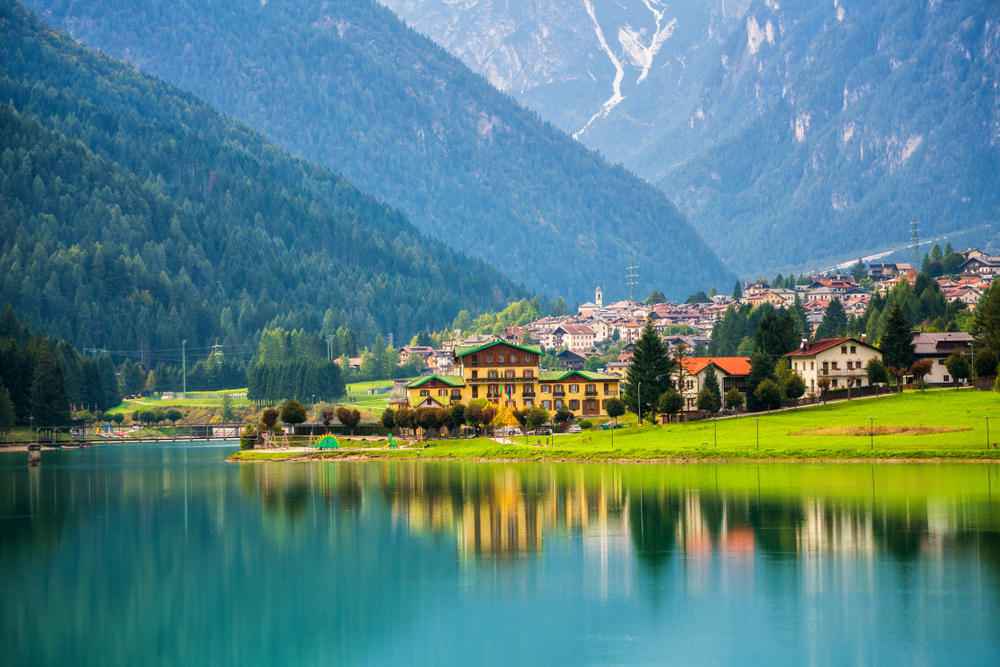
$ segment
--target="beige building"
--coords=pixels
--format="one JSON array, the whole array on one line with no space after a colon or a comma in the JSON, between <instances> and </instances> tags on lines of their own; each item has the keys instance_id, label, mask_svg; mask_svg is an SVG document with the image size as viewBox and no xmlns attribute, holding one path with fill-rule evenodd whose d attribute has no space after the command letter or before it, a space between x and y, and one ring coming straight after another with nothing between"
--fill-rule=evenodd
<instances>
[{"instance_id":1,"label":"beige building","mask_svg":"<svg viewBox=\"0 0 1000 667\"><path fill-rule=\"evenodd\" d=\"M869 386L867 371L867 365L871 359L882 359L881 351L858 338L832 338L819 340L810 344L804 344L800 349L786 355L790 362L792 369L801 376L806 384L806 396L818 396L825 385L827 389L833 390L849 388L860 388Z\"/></svg>"},{"instance_id":2,"label":"beige building","mask_svg":"<svg viewBox=\"0 0 1000 667\"><path fill-rule=\"evenodd\" d=\"M720 395L725 409L725 393L732 389L737 389L745 394L747 389L747 384L751 370L750 357L739 356L735 357L682 357L680 372L675 371L672 377L673 381L677 384L684 400L684 410L688 412L697 410L698 395L704 386L709 369L714 371L720 390Z\"/></svg>"}]
</instances>

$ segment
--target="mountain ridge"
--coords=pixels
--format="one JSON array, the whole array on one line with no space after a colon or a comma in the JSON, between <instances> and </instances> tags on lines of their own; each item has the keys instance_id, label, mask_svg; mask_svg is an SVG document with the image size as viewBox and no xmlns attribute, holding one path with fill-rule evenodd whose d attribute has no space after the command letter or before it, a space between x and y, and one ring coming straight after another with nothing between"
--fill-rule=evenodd
<instances>
[{"instance_id":1,"label":"mountain ridge","mask_svg":"<svg viewBox=\"0 0 1000 667\"><path fill-rule=\"evenodd\" d=\"M86 346L144 350L176 347L183 338L202 345L218 340L234 345L245 344L271 322L290 328L348 327L363 341L385 332L405 336L449 322L461 308L494 309L526 293L477 260L468 259L419 233L399 212L380 204L331 172L294 158L191 95L103 55L88 51L66 36L43 27L21 4L0 1L0 123L0 191L6 204L0 211L0 297L48 332Z\"/></svg>"},{"instance_id":2,"label":"mountain ridge","mask_svg":"<svg viewBox=\"0 0 1000 667\"><path fill-rule=\"evenodd\" d=\"M336 170L360 188L403 211L422 230L469 255L486 260L523 285L574 301L588 297L596 284L611 290L624 282L625 266L637 262L644 267L641 291L657 286L678 298L711 285L728 288L734 277L662 192L623 169L603 160L494 89L436 44L403 25L391 11L369 0L272 0L265 4L243 0L213 0L207 3L138 1L125 9L112 2L71 3L60 0L30 0L43 19L68 30L75 37L197 95L295 153Z\"/></svg>"}]
</instances>

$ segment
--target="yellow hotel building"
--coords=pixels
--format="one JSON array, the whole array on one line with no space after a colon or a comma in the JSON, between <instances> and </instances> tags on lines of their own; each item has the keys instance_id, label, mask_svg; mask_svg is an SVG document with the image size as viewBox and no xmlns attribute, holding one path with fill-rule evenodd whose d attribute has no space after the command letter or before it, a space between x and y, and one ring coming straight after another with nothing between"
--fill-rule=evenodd
<instances>
[{"instance_id":1,"label":"yellow hotel building","mask_svg":"<svg viewBox=\"0 0 1000 667\"><path fill-rule=\"evenodd\" d=\"M533 346L519 345L500 339L482 345L456 349L455 357L462 374L456 376L434 375L420 377L407 384L407 397L412 407L445 406L454 403L467 403L479 399L484 399L495 405L518 409L541 407L550 411L566 409L581 417L606 416L606 400L620 397L620 381L618 377L585 371L544 371L540 369L541 350Z\"/></svg>"}]
</instances>

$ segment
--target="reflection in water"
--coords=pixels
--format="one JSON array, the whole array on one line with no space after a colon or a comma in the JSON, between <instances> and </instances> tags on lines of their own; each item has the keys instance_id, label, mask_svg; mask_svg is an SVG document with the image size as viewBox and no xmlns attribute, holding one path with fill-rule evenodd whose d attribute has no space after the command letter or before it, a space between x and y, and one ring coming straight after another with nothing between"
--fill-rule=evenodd
<instances>
[{"instance_id":1,"label":"reflection in water","mask_svg":"<svg viewBox=\"0 0 1000 667\"><path fill-rule=\"evenodd\" d=\"M213 448L122 447L55 453L38 469L0 457L0 610L17 665L205 664L463 664L656 663L669 654L682 664L754 662L835 664L845 650L860 664L993 662L1000 650L1000 510L992 492L1000 480L997 466L715 466L495 465L393 462L231 465L221 462L226 451ZM966 641L959 660L948 642Z\"/></svg>"},{"instance_id":2,"label":"reflection in water","mask_svg":"<svg viewBox=\"0 0 1000 667\"><path fill-rule=\"evenodd\" d=\"M820 484L788 484L787 470L756 466L689 466L681 473L671 467L448 464L401 462L360 464L310 464L279 466L243 466L240 471L244 491L260 497L265 511L293 524L304 516L313 494L341 514L357 514L376 500L388 507L394 521L403 523L412 534L451 535L460 558L515 558L541 553L547 534L605 540L626 536L637 561L654 574L679 555L687 562L717 556L744 557L759 553L770 558L797 561L820 554L872 557L882 551L898 562L939 558L969 544L973 535L977 546L990 541L1000 525L1000 514L986 485L998 472L990 467L980 474L981 490L968 485L969 467L935 468L908 467L905 472L918 477L929 471L939 476L940 496L914 490L899 469L880 471L886 485L881 498L870 482L869 469L855 466L809 466L832 471ZM866 485L855 484L859 474Z\"/></svg>"}]
</instances>

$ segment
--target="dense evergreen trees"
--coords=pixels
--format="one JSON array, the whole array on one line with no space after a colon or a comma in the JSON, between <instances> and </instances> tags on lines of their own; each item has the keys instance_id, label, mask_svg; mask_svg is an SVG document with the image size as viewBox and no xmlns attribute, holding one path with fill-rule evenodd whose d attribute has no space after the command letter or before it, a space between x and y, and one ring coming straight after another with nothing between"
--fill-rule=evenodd
<instances>
[{"instance_id":1,"label":"dense evergreen trees","mask_svg":"<svg viewBox=\"0 0 1000 667\"><path fill-rule=\"evenodd\" d=\"M523 293L478 261L469 260L422 236L398 213L365 196L332 173L295 159L188 95L78 46L68 38L44 29L15 2L0 4L0 215L0 302L11 302L22 316L50 333L81 346L137 350L177 348L183 338L200 347L218 339L227 345L251 342L264 326L336 330L343 326L367 344L379 331L405 337L450 320L460 311L499 307Z\"/></svg>"},{"instance_id":2,"label":"dense evergreen trees","mask_svg":"<svg viewBox=\"0 0 1000 667\"><path fill-rule=\"evenodd\" d=\"M840 299L832 299L829 304L825 312L822 320L815 333L815 340L839 337L847 335L848 331L848 319Z\"/></svg>"},{"instance_id":3,"label":"dense evergreen trees","mask_svg":"<svg viewBox=\"0 0 1000 667\"><path fill-rule=\"evenodd\" d=\"M110 356L83 357L71 346L64 342L34 335L18 320L9 305L0 316L0 389L10 400L15 423L26 425L33 423L38 426L60 426L69 423L71 409L84 409L100 412L117 405L120 399L116 370Z\"/></svg>"},{"instance_id":4,"label":"dense evergreen trees","mask_svg":"<svg viewBox=\"0 0 1000 667\"><path fill-rule=\"evenodd\" d=\"M89 45L124 59L190 92L268 136L292 152L341 173L363 190L400 209L422 230L492 264L520 284L573 299L589 296L594 286L619 280L623 267L634 258L645 266L659 266L674 298L733 278L662 192L623 169L614 166L516 104L431 41L406 27L394 14L373 0L284 0L277 2L214 0L210 3L133 0L123 12L120 0L90 0L84 4L54 0L31 0L30 5ZM652 288L651 272L642 287Z\"/></svg>"}]
</instances>

